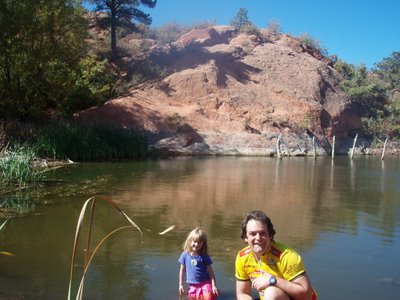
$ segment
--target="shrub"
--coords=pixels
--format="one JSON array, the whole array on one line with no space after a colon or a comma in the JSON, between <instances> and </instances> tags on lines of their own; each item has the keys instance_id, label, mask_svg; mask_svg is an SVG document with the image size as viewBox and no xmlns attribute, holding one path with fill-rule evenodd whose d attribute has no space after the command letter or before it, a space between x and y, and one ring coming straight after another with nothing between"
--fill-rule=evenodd
<instances>
[{"instance_id":1,"label":"shrub","mask_svg":"<svg viewBox=\"0 0 400 300\"><path fill-rule=\"evenodd\" d=\"M36 156L35 152L32 147L26 146L16 145L9 148L3 149L0 154L0 169L1 179L0 184L2 187L15 185L16 186L23 186L31 183L35 183L43 179L44 173L39 169L34 167L34 160Z\"/></svg>"},{"instance_id":2,"label":"shrub","mask_svg":"<svg viewBox=\"0 0 400 300\"><path fill-rule=\"evenodd\" d=\"M176 22L175 21L167 23L162 26L150 29L146 34L146 37L154 39L159 41L164 44L172 43L178 39L183 35L188 32L195 29L202 29L210 27L216 24L215 19L214 21L210 20L211 21L202 21L187 25L183 25Z\"/></svg>"},{"instance_id":3,"label":"shrub","mask_svg":"<svg viewBox=\"0 0 400 300\"><path fill-rule=\"evenodd\" d=\"M282 32L282 28L279 22L279 21L272 20L268 22L267 27L267 31L271 33L278 34Z\"/></svg>"},{"instance_id":4,"label":"shrub","mask_svg":"<svg viewBox=\"0 0 400 300\"><path fill-rule=\"evenodd\" d=\"M328 54L328 52L326 48L322 46L322 45L319 41L308 34L306 33L299 35L299 39L301 43L314 50L319 52L322 55L327 56Z\"/></svg>"},{"instance_id":5,"label":"shrub","mask_svg":"<svg viewBox=\"0 0 400 300\"><path fill-rule=\"evenodd\" d=\"M259 30L258 29L254 24L250 23L243 25L240 30L241 33L249 34L253 34L255 35L259 34Z\"/></svg>"}]
</instances>

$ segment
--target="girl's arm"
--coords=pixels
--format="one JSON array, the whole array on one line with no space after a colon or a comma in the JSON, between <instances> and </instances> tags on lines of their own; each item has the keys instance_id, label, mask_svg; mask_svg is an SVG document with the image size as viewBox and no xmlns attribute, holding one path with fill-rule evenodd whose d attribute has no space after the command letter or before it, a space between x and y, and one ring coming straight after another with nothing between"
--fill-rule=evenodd
<instances>
[{"instance_id":1,"label":"girl's arm","mask_svg":"<svg viewBox=\"0 0 400 300\"><path fill-rule=\"evenodd\" d=\"M182 295L183 295L185 291L184 290L184 285L185 269L185 265L181 264L180 266L179 275L179 294Z\"/></svg>"},{"instance_id":2,"label":"girl's arm","mask_svg":"<svg viewBox=\"0 0 400 300\"><path fill-rule=\"evenodd\" d=\"M214 295L219 296L219 291L216 285L216 279L215 274L213 270L212 265L207 265L207 271L210 277L212 285L212 288Z\"/></svg>"}]
</instances>

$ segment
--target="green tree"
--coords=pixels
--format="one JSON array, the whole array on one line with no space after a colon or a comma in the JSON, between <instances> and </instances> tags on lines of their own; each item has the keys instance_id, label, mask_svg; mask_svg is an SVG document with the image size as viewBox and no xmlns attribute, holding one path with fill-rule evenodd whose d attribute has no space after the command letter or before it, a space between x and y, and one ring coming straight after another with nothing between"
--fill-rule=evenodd
<instances>
[{"instance_id":1,"label":"green tree","mask_svg":"<svg viewBox=\"0 0 400 300\"><path fill-rule=\"evenodd\" d=\"M106 24L110 26L111 38L111 49L112 57L117 57L117 38L116 31L117 27L127 28L134 31L137 30L137 26L135 25L134 21L147 25L151 24L152 20L149 14L144 13L143 11L138 9L139 5L144 5L150 8L154 8L156 4L157 0L90 0L88 1L96 6L95 11L106 11L109 17L105 20Z\"/></svg>"},{"instance_id":2,"label":"green tree","mask_svg":"<svg viewBox=\"0 0 400 300\"><path fill-rule=\"evenodd\" d=\"M386 90L383 84L374 76L369 72L365 65L356 66L339 61L335 65L335 69L342 73L345 79L340 82L340 86L348 95L353 104L361 108L362 114L366 116L376 116L378 112L383 110L386 102Z\"/></svg>"},{"instance_id":3,"label":"green tree","mask_svg":"<svg viewBox=\"0 0 400 300\"><path fill-rule=\"evenodd\" d=\"M381 125L385 128L385 133L390 136L399 137L400 133L400 52L393 52L390 56L385 58L380 62L375 65L372 71L378 76L385 86L387 93L387 101L385 105L385 109L387 113Z\"/></svg>"},{"instance_id":4,"label":"green tree","mask_svg":"<svg viewBox=\"0 0 400 300\"><path fill-rule=\"evenodd\" d=\"M86 46L84 41L86 36L86 23L80 1L70 0L26 0L22 1L6 0L0 0L0 118L15 118L26 119L38 117L45 111L49 109L56 109L66 101L75 83L75 77L78 73L77 66L86 52Z\"/></svg>"},{"instance_id":5,"label":"green tree","mask_svg":"<svg viewBox=\"0 0 400 300\"><path fill-rule=\"evenodd\" d=\"M349 64L344 61L339 59L335 62L334 67L346 80L350 80L354 74L353 73L355 68L353 65Z\"/></svg>"},{"instance_id":6,"label":"green tree","mask_svg":"<svg viewBox=\"0 0 400 300\"><path fill-rule=\"evenodd\" d=\"M391 92L400 91L400 52L393 52L390 57L385 58L380 62L376 64L373 69L373 72L377 74L388 84L389 84L389 88Z\"/></svg>"},{"instance_id":7,"label":"green tree","mask_svg":"<svg viewBox=\"0 0 400 300\"><path fill-rule=\"evenodd\" d=\"M363 124L364 133L372 137L395 136L400 133L400 123L399 119L400 107L397 103L389 100L388 93L388 85L384 80L384 71L379 78L376 73L369 72L365 65L355 66L339 60L333 67L342 74L343 78L340 83L341 88L346 92L354 106L359 110Z\"/></svg>"},{"instance_id":8,"label":"green tree","mask_svg":"<svg viewBox=\"0 0 400 300\"><path fill-rule=\"evenodd\" d=\"M234 18L230 20L230 25L234 27L236 30L241 31L245 28L254 26L250 20L248 16L248 10L245 8L240 8Z\"/></svg>"}]
</instances>

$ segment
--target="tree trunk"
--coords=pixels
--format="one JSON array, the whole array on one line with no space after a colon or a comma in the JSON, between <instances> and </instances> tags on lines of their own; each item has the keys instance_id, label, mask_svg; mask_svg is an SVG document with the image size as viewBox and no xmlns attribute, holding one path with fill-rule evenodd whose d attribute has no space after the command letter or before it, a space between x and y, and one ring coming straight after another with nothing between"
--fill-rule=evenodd
<instances>
[{"instance_id":1,"label":"tree trunk","mask_svg":"<svg viewBox=\"0 0 400 300\"><path fill-rule=\"evenodd\" d=\"M116 36L116 12L113 10L111 10L111 32L111 58L114 59L118 57L117 45Z\"/></svg>"}]
</instances>

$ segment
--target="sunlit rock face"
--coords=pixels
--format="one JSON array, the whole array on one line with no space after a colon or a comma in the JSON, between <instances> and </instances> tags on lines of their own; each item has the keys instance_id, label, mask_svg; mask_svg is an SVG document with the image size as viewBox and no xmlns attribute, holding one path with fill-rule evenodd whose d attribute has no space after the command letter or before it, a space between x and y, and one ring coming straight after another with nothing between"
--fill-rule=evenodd
<instances>
[{"instance_id":1,"label":"sunlit rock face","mask_svg":"<svg viewBox=\"0 0 400 300\"><path fill-rule=\"evenodd\" d=\"M330 60L303 45L295 38L289 35L272 33L265 30L256 35L238 34L229 26L216 26L206 29L194 30L184 35L171 45L163 46L153 42L149 51L165 66L165 77L146 82L130 90L128 95L108 102L104 105L80 112L77 117L87 120L107 120L128 128L142 128L148 136L151 146L165 152L188 155L217 154L242 155L276 155L278 136L282 153L289 155L309 155L315 151L319 154L329 153L333 136L339 141L348 138L350 134L361 127L360 117L351 109L349 99L339 88L339 75L333 68ZM133 38L129 41L126 37L124 42L134 44L138 41ZM125 57L120 61L132 59Z\"/></svg>"}]
</instances>

